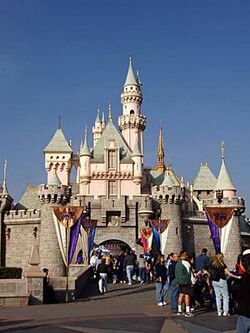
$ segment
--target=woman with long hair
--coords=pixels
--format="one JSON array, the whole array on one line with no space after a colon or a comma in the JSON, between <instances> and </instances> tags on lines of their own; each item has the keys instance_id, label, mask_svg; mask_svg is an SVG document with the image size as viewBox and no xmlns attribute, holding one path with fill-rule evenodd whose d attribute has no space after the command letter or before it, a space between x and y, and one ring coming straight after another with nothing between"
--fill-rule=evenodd
<instances>
[{"instance_id":1,"label":"woman with long hair","mask_svg":"<svg viewBox=\"0 0 250 333\"><path fill-rule=\"evenodd\" d=\"M155 268L155 277L156 295L156 299L158 306L161 306L166 305L165 299L169 286L168 287L167 276L167 269L165 263L165 259L164 255L160 254L159 254L156 261Z\"/></svg>"},{"instance_id":2,"label":"woman with long hair","mask_svg":"<svg viewBox=\"0 0 250 333\"><path fill-rule=\"evenodd\" d=\"M229 276L238 279L242 278L233 274L228 270L227 266L224 261L224 257L223 253L218 253L214 255L213 260L209 268L209 271L211 279L215 294L218 316L229 316L229 296L227 283L226 278L226 276Z\"/></svg>"}]
</instances>

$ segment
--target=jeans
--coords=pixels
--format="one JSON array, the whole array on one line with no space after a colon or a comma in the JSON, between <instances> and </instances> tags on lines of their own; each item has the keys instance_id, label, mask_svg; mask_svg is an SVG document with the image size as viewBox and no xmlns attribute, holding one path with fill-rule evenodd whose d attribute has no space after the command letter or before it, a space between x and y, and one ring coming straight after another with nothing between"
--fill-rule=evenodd
<instances>
[{"instance_id":1,"label":"jeans","mask_svg":"<svg viewBox=\"0 0 250 333\"><path fill-rule=\"evenodd\" d=\"M128 283L131 284L132 284L132 279L134 268L134 266L133 265L129 265L127 266L126 267L126 272L128 280Z\"/></svg>"},{"instance_id":2,"label":"jeans","mask_svg":"<svg viewBox=\"0 0 250 333\"><path fill-rule=\"evenodd\" d=\"M229 297L228 288L226 280L221 279L218 281L212 281L212 285L214 289L216 300L217 311L219 312L223 312L227 314L228 314L229 310Z\"/></svg>"},{"instance_id":3,"label":"jeans","mask_svg":"<svg viewBox=\"0 0 250 333\"><path fill-rule=\"evenodd\" d=\"M156 289L156 299L157 303L164 302L169 288L169 285L168 285L167 281L163 283L159 282L155 283Z\"/></svg>"},{"instance_id":4,"label":"jeans","mask_svg":"<svg viewBox=\"0 0 250 333\"><path fill-rule=\"evenodd\" d=\"M139 273L140 281L146 282L145 281L145 267L139 267Z\"/></svg>"},{"instance_id":5,"label":"jeans","mask_svg":"<svg viewBox=\"0 0 250 333\"><path fill-rule=\"evenodd\" d=\"M107 290L107 273L99 273L100 277L98 283L100 293L106 292Z\"/></svg>"},{"instance_id":6,"label":"jeans","mask_svg":"<svg viewBox=\"0 0 250 333\"><path fill-rule=\"evenodd\" d=\"M175 278L172 282L171 280L170 288L171 292L171 309L172 311L176 311L178 308L178 301L179 291L177 286L177 282Z\"/></svg>"},{"instance_id":7,"label":"jeans","mask_svg":"<svg viewBox=\"0 0 250 333\"><path fill-rule=\"evenodd\" d=\"M250 318L243 316L240 315L238 318L236 330L237 333L249 333L250 331Z\"/></svg>"}]
</instances>

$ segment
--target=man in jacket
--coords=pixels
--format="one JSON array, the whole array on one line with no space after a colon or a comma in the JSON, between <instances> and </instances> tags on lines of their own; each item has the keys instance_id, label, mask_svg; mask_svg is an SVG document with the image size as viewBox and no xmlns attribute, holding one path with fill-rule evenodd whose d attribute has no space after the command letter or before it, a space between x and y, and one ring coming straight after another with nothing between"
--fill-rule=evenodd
<instances>
[{"instance_id":1,"label":"man in jacket","mask_svg":"<svg viewBox=\"0 0 250 333\"><path fill-rule=\"evenodd\" d=\"M193 294L193 290L191 278L192 270L190 263L188 261L188 255L186 251L181 251L179 256L179 260L176 265L175 270L176 281L178 286L179 291L178 304L178 310L177 315L184 315L187 317L191 317L193 316L190 311L190 298L191 298ZM185 307L185 311L183 314L182 308L182 304L184 300Z\"/></svg>"}]
</instances>

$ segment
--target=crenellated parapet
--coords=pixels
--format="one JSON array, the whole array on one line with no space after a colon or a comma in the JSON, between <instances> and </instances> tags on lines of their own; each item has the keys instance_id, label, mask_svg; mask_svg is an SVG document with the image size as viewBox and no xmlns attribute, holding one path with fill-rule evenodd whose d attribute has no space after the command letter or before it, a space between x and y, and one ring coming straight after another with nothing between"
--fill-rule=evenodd
<instances>
[{"instance_id":1,"label":"crenellated parapet","mask_svg":"<svg viewBox=\"0 0 250 333\"><path fill-rule=\"evenodd\" d=\"M121 116L120 116L118 120L119 129L122 131L123 130L125 130L129 128L137 128L143 131L145 129L147 121L146 117L140 114L134 115L136 114L129 114L131 115L125 114Z\"/></svg>"},{"instance_id":2,"label":"crenellated parapet","mask_svg":"<svg viewBox=\"0 0 250 333\"><path fill-rule=\"evenodd\" d=\"M245 203L243 198L238 197L234 197L232 198L221 198L220 204L219 202L218 204L218 199L216 198L211 199L203 200L203 206L206 207L219 207L217 206L224 207L233 207L235 210L235 214L238 215L242 214L245 210Z\"/></svg>"},{"instance_id":3,"label":"crenellated parapet","mask_svg":"<svg viewBox=\"0 0 250 333\"><path fill-rule=\"evenodd\" d=\"M31 221L32 223L37 222L39 222L41 218L41 210L39 209L28 209L24 210L12 210L5 212L4 217L4 223L9 225L10 224L15 224L21 220Z\"/></svg>"},{"instance_id":4,"label":"crenellated parapet","mask_svg":"<svg viewBox=\"0 0 250 333\"><path fill-rule=\"evenodd\" d=\"M39 188L38 193L38 197L41 203L44 204L66 204L69 202L71 195L71 187L64 185L40 185Z\"/></svg>"},{"instance_id":5,"label":"crenellated parapet","mask_svg":"<svg viewBox=\"0 0 250 333\"><path fill-rule=\"evenodd\" d=\"M142 94L137 86L131 86L129 90L127 87L127 91L125 87L125 91L121 93L121 100L122 104L131 102L135 102L141 104L143 100L143 98Z\"/></svg>"},{"instance_id":6,"label":"crenellated parapet","mask_svg":"<svg viewBox=\"0 0 250 333\"><path fill-rule=\"evenodd\" d=\"M177 186L171 187L162 187L154 186L152 189L152 197L161 204L164 203L180 205L184 202L184 188L178 187Z\"/></svg>"}]
</instances>

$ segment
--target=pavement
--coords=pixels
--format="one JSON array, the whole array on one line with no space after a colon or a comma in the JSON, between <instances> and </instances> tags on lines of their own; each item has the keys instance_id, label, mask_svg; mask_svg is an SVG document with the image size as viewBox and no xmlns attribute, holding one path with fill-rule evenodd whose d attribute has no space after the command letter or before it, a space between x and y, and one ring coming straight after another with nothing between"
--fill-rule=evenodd
<instances>
[{"instance_id":1,"label":"pavement","mask_svg":"<svg viewBox=\"0 0 250 333\"><path fill-rule=\"evenodd\" d=\"M37 305L20 308L0 308L0 332L26 333L74 333L78 332L91 333L191 333L234 333L238 316L226 317L217 317L216 312L211 312L207 309L195 313L193 318L178 317L170 312L169 306L160 307L156 305L154 284L136 285L129 286L126 284L108 284L108 292L103 295L99 294L96 282L92 280L85 289L80 299L72 303L62 304Z\"/></svg>"}]
</instances>

